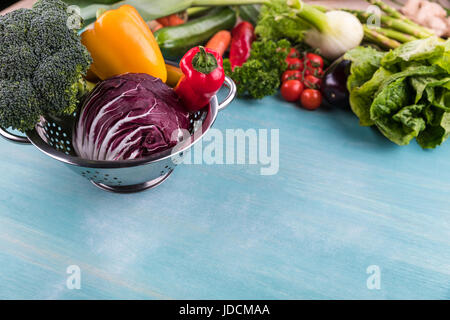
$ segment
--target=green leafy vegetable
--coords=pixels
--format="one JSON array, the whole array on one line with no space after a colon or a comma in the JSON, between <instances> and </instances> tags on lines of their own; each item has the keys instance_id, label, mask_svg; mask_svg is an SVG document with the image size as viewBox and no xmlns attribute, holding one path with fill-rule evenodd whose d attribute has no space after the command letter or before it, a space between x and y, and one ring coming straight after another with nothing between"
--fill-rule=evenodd
<instances>
[{"instance_id":1,"label":"green leafy vegetable","mask_svg":"<svg viewBox=\"0 0 450 320\"><path fill-rule=\"evenodd\" d=\"M302 42L305 32L311 28L309 24L298 16L291 8L286 5L286 0L273 0L270 5L266 4L262 6L259 20L254 32L263 40L276 40L287 39L295 43Z\"/></svg>"},{"instance_id":2,"label":"green leafy vegetable","mask_svg":"<svg viewBox=\"0 0 450 320\"><path fill-rule=\"evenodd\" d=\"M350 90L350 104L353 111L358 117L360 120L360 125L365 126L369 126L374 125L374 121L370 118L370 107L374 98L375 94L378 90L383 81L389 77L393 73L383 68L379 68L375 73L371 79L359 87L356 87L352 90Z\"/></svg>"},{"instance_id":3,"label":"green leafy vegetable","mask_svg":"<svg viewBox=\"0 0 450 320\"><path fill-rule=\"evenodd\" d=\"M386 137L392 141L400 145L406 145L425 128L425 122L420 116L421 107L416 105L415 106L401 107L408 103L408 88L404 78L400 78L387 86L377 95L371 106L370 111L371 118L375 124Z\"/></svg>"},{"instance_id":4,"label":"green leafy vegetable","mask_svg":"<svg viewBox=\"0 0 450 320\"><path fill-rule=\"evenodd\" d=\"M344 59L352 61L351 69L351 73L348 78L347 85L350 90L360 86L370 79L371 79L373 75L381 65L381 60L385 54L371 47L358 47L350 51L345 54Z\"/></svg>"},{"instance_id":5,"label":"green leafy vegetable","mask_svg":"<svg viewBox=\"0 0 450 320\"><path fill-rule=\"evenodd\" d=\"M444 142L448 138L450 134L450 113L439 109L434 108L430 108L428 112L432 114L432 123L423 131L421 133L417 138L418 143L424 148L434 148L438 146Z\"/></svg>"},{"instance_id":6,"label":"green leafy vegetable","mask_svg":"<svg viewBox=\"0 0 450 320\"><path fill-rule=\"evenodd\" d=\"M396 49L391 51L384 56L381 63L383 67L388 68L400 62L405 61L420 61L437 58L442 56L445 50L445 46L442 41L435 37L432 37L424 39L416 40L408 42Z\"/></svg>"},{"instance_id":7,"label":"green leafy vegetable","mask_svg":"<svg viewBox=\"0 0 450 320\"><path fill-rule=\"evenodd\" d=\"M414 137L423 148L433 148L439 145L450 136L450 78L448 60L450 52L449 39L445 43L434 38L428 38L407 43L385 54L376 52L368 48L357 48L352 50L345 55L346 59L352 60L351 74L348 79L347 86L350 92L350 104L353 111L358 117L361 125L369 126L374 125L389 139L398 145L407 145Z\"/></svg>"},{"instance_id":8,"label":"green leafy vegetable","mask_svg":"<svg viewBox=\"0 0 450 320\"><path fill-rule=\"evenodd\" d=\"M231 65L228 59L224 59L224 66L226 74L232 78L236 82L239 96L248 96L255 99L260 99L266 96L273 95L280 85L280 79L282 74L287 68L286 58L290 47L290 42L284 39L277 42L273 41L255 41L252 45L251 53L249 59L240 67L236 67L231 71Z\"/></svg>"}]
</instances>

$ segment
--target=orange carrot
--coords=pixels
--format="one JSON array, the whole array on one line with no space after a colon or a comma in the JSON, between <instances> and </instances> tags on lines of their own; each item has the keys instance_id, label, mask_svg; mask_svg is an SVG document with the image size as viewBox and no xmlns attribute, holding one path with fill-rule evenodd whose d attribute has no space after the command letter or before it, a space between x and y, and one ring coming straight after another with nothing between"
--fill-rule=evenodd
<instances>
[{"instance_id":1,"label":"orange carrot","mask_svg":"<svg viewBox=\"0 0 450 320\"><path fill-rule=\"evenodd\" d=\"M206 46L208 48L217 51L222 57L228 48L230 44L231 40L231 34L230 32L226 30L222 30L222 31L217 32L208 42Z\"/></svg>"},{"instance_id":2,"label":"orange carrot","mask_svg":"<svg viewBox=\"0 0 450 320\"><path fill-rule=\"evenodd\" d=\"M168 16L164 17L162 17L155 20L158 22L163 26L165 27L170 25L169 22Z\"/></svg>"},{"instance_id":3,"label":"orange carrot","mask_svg":"<svg viewBox=\"0 0 450 320\"><path fill-rule=\"evenodd\" d=\"M185 23L185 21L176 14L173 14L165 17L159 18L156 20L165 27L170 26L174 26L179 25Z\"/></svg>"},{"instance_id":4,"label":"orange carrot","mask_svg":"<svg viewBox=\"0 0 450 320\"><path fill-rule=\"evenodd\" d=\"M174 26L178 25L183 24L186 22L176 14L171 14L173 15L168 16L169 24L170 26Z\"/></svg>"},{"instance_id":5,"label":"orange carrot","mask_svg":"<svg viewBox=\"0 0 450 320\"><path fill-rule=\"evenodd\" d=\"M150 29L153 33L162 28L163 28L163 25L159 23L159 22L155 20L150 20L152 21L148 21L147 24L148 25Z\"/></svg>"}]
</instances>

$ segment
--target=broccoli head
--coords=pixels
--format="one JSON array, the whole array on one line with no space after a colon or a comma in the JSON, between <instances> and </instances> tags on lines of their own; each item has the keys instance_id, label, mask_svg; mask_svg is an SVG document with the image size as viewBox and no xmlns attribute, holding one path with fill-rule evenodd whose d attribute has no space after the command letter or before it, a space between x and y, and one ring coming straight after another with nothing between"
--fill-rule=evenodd
<instances>
[{"instance_id":1,"label":"broccoli head","mask_svg":"<svg viewBox=\"0 0 450 320\"><path fill-rule=\"evenodd\" d=\"M77 30L69 28L67 24L70 14L67 10L67 5L60 0L38 0L32 9L19 9L0 17L0 126L26 131L33 128L39 120L40 115L50 114L55 116L72 113L77 107L80 96L83 92L83 77L86 73L92 60L88 51L81 43Z\"/></svg>"}]
</instances>

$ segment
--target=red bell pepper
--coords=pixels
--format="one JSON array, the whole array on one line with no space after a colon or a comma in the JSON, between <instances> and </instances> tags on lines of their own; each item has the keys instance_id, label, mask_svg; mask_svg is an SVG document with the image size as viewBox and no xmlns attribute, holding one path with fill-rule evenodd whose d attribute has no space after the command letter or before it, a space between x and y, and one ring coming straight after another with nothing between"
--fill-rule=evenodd
<instances>
[{"instance_id":1,"label":"red bell pepper","mask_svg":"<svg viewBox=\"0 0 450 320\"><path fill-rule=\"evenodd\" d=\"M183 73L183 75L176 86L175 91L181 99L186 109L190 111L196 111L201 109L207 105L212 97L216 94L223 84L225 77L222 58L217 52L211 49L200 46L191 49L184 55L180 62L180 67Z\"/></svg>"},{"instance_id":2,"label":"red bell pepper","mask_svg":"<svg viewBox=\"0 0 450 320\"><path fill-rule=\"evenodd\" d=\"M232 69L233 71L236 66L241 66L247 61L250 56L251 46L255 38L254 28L252 24L245 21L241 21L232 31L232 40L231 44L229 57Z\"/></svg>"}]
</instances>

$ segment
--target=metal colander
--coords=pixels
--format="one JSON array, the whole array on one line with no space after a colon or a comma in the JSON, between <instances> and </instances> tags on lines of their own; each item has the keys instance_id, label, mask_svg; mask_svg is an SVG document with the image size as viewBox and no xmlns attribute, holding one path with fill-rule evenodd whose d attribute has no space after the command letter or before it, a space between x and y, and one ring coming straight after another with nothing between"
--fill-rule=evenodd
<instances>
[{"instance_id":1,"label":"metal colander","mask_svg":"<svg viewBox=\"0 0 450 320\"><path fill-rule=\"evenodd\" d=\"M176 165L182 161L183 157L190 148L203 137L213 124L219 111L223 109L231 103L236 94L236 86L230 78L226 77L224 84L228 89L228 93L222 102L218 102L217 95L212 98L209 105L201 110L191 114L190 118L191 126L190 132L191 136L172 149L168 150L140 159L113 161L96 161L80 158L76 153L72 145L72 136L77 118L76 112L69 116L58 118L46 116L41 117L40 123L36 125L35 129L26 133L26 137L16 135L0 127L0 135L12 142L32 144L47 155L65 164L72 170L89 180L96 186L104 190L121 193L130 193L145 190L157 186L167 179L174 169Z\"/></svg>"}]
</instances>

